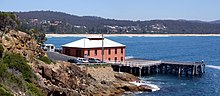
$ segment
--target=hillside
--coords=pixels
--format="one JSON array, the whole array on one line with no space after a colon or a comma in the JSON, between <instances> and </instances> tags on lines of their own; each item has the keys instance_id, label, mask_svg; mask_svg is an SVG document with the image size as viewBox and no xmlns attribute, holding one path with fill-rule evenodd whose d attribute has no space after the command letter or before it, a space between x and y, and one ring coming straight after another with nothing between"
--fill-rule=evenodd
<instances>
[{"instance_id":1,"label":"hillside","mask_svg":"<svg viewBox=\"0 0 220 96\"><path fill-rule=\"evenodd\" d=\"M220 24L220 20L214 20L216 21L212 21L211 23Z\"/></svg>"},{"instance_id":2,"label":"hillside","mask_svg":"<svg viewBox=\"0 0 220 96\"><path fill-rule=\"evenodd\" d=\"M39 35L40 33L36 31L29 31L25 32L19 31L19 22L16 15L4 12L0 12L0 96L105 96L122 95L126 91L151 91L152 87L148 86L137 86L128 82L135 81L139 81L139 79L131 74L121 73L114 72L110 65L106 64L102 64L99 66L88 65L82 66L78 66L72 63L61 61L53 61L48 58L46 53L40 48L40 44L45 40L41 39L46 35Z\"/></svg>"},{"instance_id":3,"label":"hillside","mask_svg":"<svg viewBox=\"0 0 220 96\"><path fill-rule=\"evenodd\" d=\"M220 24L218 23L206 22L195 20L191 21L187 20L161 20L139 21L119 20L111 19L107 19L99 17L93 16L80 16L72 15L60 12L46 11L33 11L29 12L13 12L18 15L19 19L22 21L21 28L22 30L34 28L44 32L47 33L52 33L63 34L67 33L78 34L92 33L94 34L98 33L117 34L134 34L132 33L139 34L192 34L219 34L220 32Z\"/></svg>"}]
</instances>

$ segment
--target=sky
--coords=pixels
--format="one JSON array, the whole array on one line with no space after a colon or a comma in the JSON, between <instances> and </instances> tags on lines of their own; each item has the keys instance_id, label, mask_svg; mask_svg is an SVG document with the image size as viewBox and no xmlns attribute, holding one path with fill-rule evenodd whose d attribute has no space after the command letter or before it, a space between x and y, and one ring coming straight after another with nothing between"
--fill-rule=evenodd
<instances>
[{"instance_id":1,"label":"sky","mask_svg":"<svg viewBox=\"0 0 220 96\"><path fill-rule=\"evenodd\" d=\"M0 3L0 11L19 11L23 12L30 11L34 11L47 10L63 12L74 15L83 16L95 16L112 19L125 20L151 20L158 19L162 20L169 19L176 20L180 19L193 20L198 20L207 21L220 20L220 0L1 0Z\"/></svg>"}]
</instances>

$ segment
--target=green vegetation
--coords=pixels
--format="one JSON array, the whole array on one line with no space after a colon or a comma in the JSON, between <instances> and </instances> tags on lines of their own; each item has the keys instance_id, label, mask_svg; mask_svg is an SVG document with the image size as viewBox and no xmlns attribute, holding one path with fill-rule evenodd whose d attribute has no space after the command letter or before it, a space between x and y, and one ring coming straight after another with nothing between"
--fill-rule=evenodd
<instances>
[{"instance_id":1,"label":"green vegetation","mask_svg":"<svg viewBox=\"0 0 220 96\"><path fill-rule=\"evenodd\" d=\"M22 73L24 79L30 79L34 76L32 70L31 72L31 68L27 63L27 62L25 58L18 54L14 54L10 53L8 54L6 54L3 58L3 59L2 63L4 64L11 69L13 69L17 70Z\"/></svg>"},{"instance_id":2,"label":"green vegetation","mask_svg":"<svg viewBox=\"0 0 220 96\"><path fill-rule=\"evenodd\" d=\"M30 83L26 83L26 84L28 88L29 89L25 92L31 96L44 96L44 95L34 84Z\"/></svg>"},{"instance_id":3,"label":"green vegetation","mask_svg":"<svg viewBox=\"0 0 220 96\"><path fill-rule=\"evenodd\" d=\"M10 88L15 89L19 89L23 91L24 89L25 91L25 86L24 82L25 82L23 78L18 75L20 74L15 74L8 71L5 71L4 75L5 76L0 78L1 79L0 83L1 83L9 87Z\"/></svg>"},{"instance_id":4,"label":"green vegetation","mask_svg":"<svg viewBox=\"0 0 220 96\"><path fill-rule=\"evenodd\" d=\"M20 24L19 20L18 20L16 15L12 13L6 12L0 12L0 16L1 18L5 17L3 18L9 17L13 20L19 25Z\"/></svg>"},{"instance_id":5,"label":"green vegetation","mask_svg":"<svg viewBox=\"0 0 220 96\"><path fill-rule=\"evenodd\" d=\"M38 59L40 60L47 64L51 64L53 61L48 58L49 57L43 56Z\"/></svg>"},{"instance_id":6,"label":"green vegetation","mask_svg":"<svg viewBox=\"0 0 220 96\"><path fill-rule=\"evenodd\" d=\"M207 22L198 21L184 20L159 20L139 21L121 20L107 19L99 17L91 16L81 16L83 17L68 14L60 12L46 11L32 11L30 12L18 12L14 13L17 14L21 20L22 22L21 27L23 30L32 28L37 29L44 32L48 34L68 34L66 33L73 34L88 34L86 33L93 34L103 33L108 34L209 34L213 33L220 34L220 25L219 23Z\"/></svg>"},{"instance_id":7,"label":"green vegetation","mask_svg":"<svg viewBox=\"0 0 220 96\"><path fill-rule=\"evenodd\" d=\"M0 61L0 77L4 76L6 69L7 71L7 67L4 63L3 65ZM2 62L2 57L4 53L3 54L4 51L4 49L1 43L0 46L0 56L1 54L0 59Z\"/></svg>"},{"instance_id":8,"label":"green vegetation","mask_svg":"<svg viewBox=\"0 0 220 96\"><path fill-rule=\"evenodd\" d=\"M0 77L4 77L4 76L6 72L7 68L6 64L1 63L0 66Z\"/></svg>"},{"instance_id":9,"label":"green vegetation","mask_svg":"<svg viewBox=\"0 0 220 96\"><path fill-rule=\"evenodd\" d=\"M40 31L35 28L31 27L30 29L30 27L26 28L25 26L25 29L20 26L20 22L15 14L6 12L0 12L0 30L5 32L9 32L8 31L13 29L16 30L21 30L25 32L34 38L39 44L43 44L46 40L46 36L44 32ZM22 30L23 29L25 30Z\"/></svg>"},{"instance_id":10,"label":"green vegetation","mask_svg":"<svg viewBox=\"0 0 220 96\"><path fill-rule=\"evenodd\" d=\"M26 95L31 96L44 96L44 95L34 83L36 78L34 73L32 71L31 67L25 57L21 56L23 55L13 53L5 52L4 47L0 42L0 96L13 96L13 93L16 92L16 93L25 92ZM15 14L4 12L0 12L0 32L4 33L1 35L4 36L6 35L3 34L6 34L11 30L17 30L20 22ZM45 40L45 35L43 32L37 33L39 32L35 30L31 30L29 34L35 39L36 39L38 43L43 43ZM44 58L42 59L48 62L48 60ZM8 39L7 36L6 37L6 39ZM29 32L28 30L27 34Z\"/></svg>"},{"instance_id":11,"label":"green vegetation","mask_svg":"<svg viewBox=\"0 0 220 96\"><path fill-rule=\"evenodd\" d=\"M9 91L4 85L0 84L0 96L14 96L11 94L10 93Z\"/></svg>"},{"instance_id":12,"label":"green vegetation","mask_svg":"<svg viewBox=\"0 0 220 96\"><path fill-rule=\"evenodd\" d=\"M4 12L0 12L0 30L3 31L7 32L8 31L11 29L17 29L17 28L20 23L18 20L16 15L12 13Z\"/></svg>"},{"instance_id":13,"label":"green vegetation","mask_svg":"<svg viewBox=\"0 0 220 96\"><path fill-rule=\"evenodd\" d=\"M0 89L2 93L1 93L2 95L1 96L4 94L9 95L10 91L8 90L4 90L7 88L2 86L8 86L6 87L11 88L17 90L15 89L25 90L25 86L24 82L27 82L23 80L27 80L30 81L30 80L33 76L33 74L31 70L29 65L27 65L27 63L25 59L21 56L17 54L6 54L2 59L1 57L0 70L0 80L1 86L2 88Z\"/></svg>"},{"instance_id":14,"label":"green vegetation","mask_svg":"<svg viewBox=\"0 0 220 96\"><path fill-rule=\"evenodd\" d=\"M3 53L4 51L4 49L1 43L0 44L0 53Z\"/></svg>"},{"instance_id":15,"label":"green vegetation","mask_svg":"<svg viewBox=\"0 0 220 96\"><path fill-rule=\"evenodd\" d=\"M43 44L47 39L45 33L40 31L36 29L29 29L31 30L26 30L27 34L31 35L31 37L33 37L39 44Z\"/></svg>"},{"instance_id":16,"label":"green vegetation","mask_svg":"<svg viewBox=\"0 0 220 96\"><path fill-rule=\"evenodd\" d=\"M4 49L1 43L0 44L0 58L2 58L4 50Z\"/></svg>"},{"instance_id":17,"label":"green vegetation","mask_svg":"<svg viewBox=\"0 0 220 96\"><path fill-rule=\"evenodd\" d=\"M32 83L31 83L34 77L34 75L32 71L31 72L31 68L27 63L26 59L20 55L19 54L7 53L2 59L1 57L0 70L0 96L14 96L10 94L10 90L9 90L4 86L6 86L12 89L12 90L16 90L18 89L24 92L30 96L44 96L44 94Z\"/></svg>"}]
</instances>

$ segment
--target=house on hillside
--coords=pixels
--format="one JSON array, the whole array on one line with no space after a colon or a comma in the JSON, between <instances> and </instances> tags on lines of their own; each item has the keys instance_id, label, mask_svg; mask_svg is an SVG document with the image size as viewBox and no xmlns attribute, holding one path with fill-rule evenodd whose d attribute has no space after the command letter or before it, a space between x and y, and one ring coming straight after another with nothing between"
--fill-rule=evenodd
<instances>
[{"instance_id":1,"label":"house on hillside","mask_svg":"<svg viewBox=\"0 0 220 96\"><path fill-rule=\"evenodd\" d=\"M116 42L108 39L104 37L102 42L102 37L87 37L89 38L84 38L64 45L62 45L63 50L62 52L67 55L77 57L83 57L94 58L102 60L102 45L104 49L104 53L103 58L105 62L124 62L125 60L125 48L126 46L122 44Z\"/></svg>"}]
</instances>

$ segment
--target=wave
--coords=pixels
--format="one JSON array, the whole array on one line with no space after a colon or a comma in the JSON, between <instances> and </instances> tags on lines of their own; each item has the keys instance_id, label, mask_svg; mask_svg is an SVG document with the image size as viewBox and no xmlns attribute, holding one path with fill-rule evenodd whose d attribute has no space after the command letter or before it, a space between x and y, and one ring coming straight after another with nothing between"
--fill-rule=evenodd
<instances>
[{"instance_id":1,"label":"wave","mask_svg":"<svg viewBox=\"0 0 220 96\"><path fill-rule=\"evenodd\" d=\"M46 38L54 38L51 36L46 36Z\"/></svg>"},{"instance_id":2,"label":"wave","mask_svg":"<svg viewBox=\"0 0 220 96\"><path fill-rule=\"evenodd\" d=\"M172 37L168 35L151 35L147 34L149 35L143 34L136 34L132 35L122 34L104 34L104 37L127 37L131 38L136 37ZM101 34L46 34L47 39L48 38L55 37L84 37L97 36L101 36Z\"/></svg>"},{"instance_id":3,"label":"wave","mask_svg":"<svg viewBox=\"0 0 220 96\"><path fill-rule=\"evenodd\" d=\"M73 34L46 34L46 38L59 37L63 37L61 38L66 37L87 37L87 35L82 35L84 34L79 35Z\"/></svg>"},{"instance_id":4,"label":"wave","mask_svg":"<svg viewBox=\"0 0 220 96\"><path fill-rule=\"evenodd\" d=\"M216 69L220 70L220 66L210 65L206 65L206 67Z\"/></svg>"},{"instance_id":5,"label":"wave","mask_svg":"<svg viewBox=\"0 0 220 96\"><path fill-rule=\"evenodd\" d=\"M131 38L136 37L170 37L172 36L165 35L159 36L161 35L148 35L144 36L146 35L140 36L142 35L138 36L140 35L135 36L137 35L131 36L127 35L129 36L124 35L120 36L119 34L119 36L113 35L106 35L103 37L127 37Z\"/></svg>"},{"instance_id":6,"label":"wave","mask_svg":"<svg viewBox=\"0 0 220 96\"><path fill-rule=\"evenodd\" d=\"M134 56L126 56L125 59L130 59L134 58Z\"/></svg>"},{"instance_id":7,"label":"wave","mask_svg":"<svg viewBox=\"0 0 220 96\"><path fill-rule=\"evenodd\" d=\"M180 85L181 85L183 86L188 84L184 83L180 83Z\"/></svg>"},{"instance_id":8,"label":"wave","mask_svg":"<svg viewBox=\"0 0 220 96\"><path fill-rule=\"evenodd\" d=\"M153 91L157 91L161 89L156 85L147 83L144 83L140 82L142 83L136 82L130 82L130 83L135 85L138 86L144 85L148 86L152 88L151 90Z\"/></svg>"}]
</instances>

